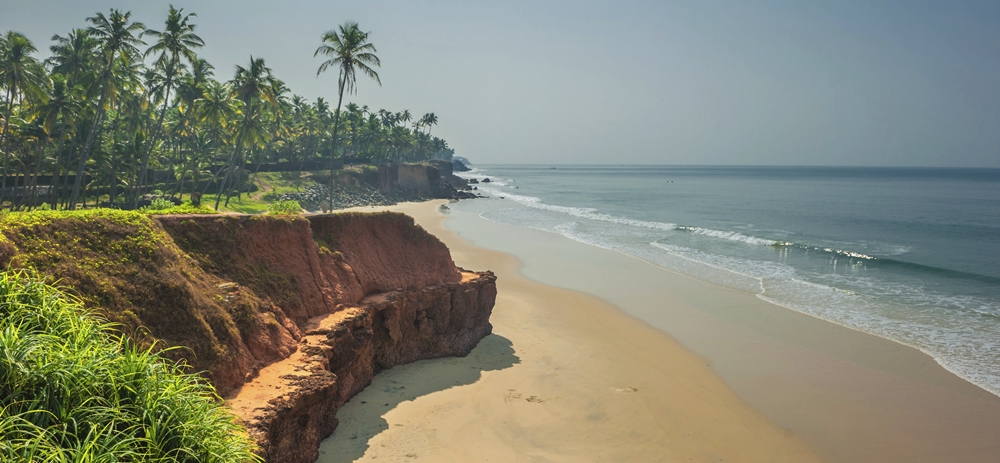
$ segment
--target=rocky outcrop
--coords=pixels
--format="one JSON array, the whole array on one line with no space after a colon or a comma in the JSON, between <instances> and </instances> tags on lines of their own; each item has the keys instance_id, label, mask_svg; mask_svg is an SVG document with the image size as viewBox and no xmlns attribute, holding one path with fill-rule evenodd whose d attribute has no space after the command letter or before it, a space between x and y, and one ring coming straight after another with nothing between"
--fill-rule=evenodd
<instances>
[{"instance_id":1,"label":"rocky outcrop","mask_svg":"<svg viewBox=\"0 0 1000 463\"><path fill-rule=\"evenodd\" d=\"M378 165L378 180L374 186L381 192L405 191L442 199L465 199L472 198L476 196L460 190L468 190L466 181L454 175L452 163L445 161L436 161L432 160L419 164L401 164L397 163Z\"/></svg>"},{"instance_id":2,"label":"rocky outcrop","mask_svg":"<svg viewBox=\"0 0 1000 463\"><path fill-rule=\"evenodd\" d=\"M462 172L467 172L472 170L464 164L461 160L457 159L451 160L453 171Z\"/></svg>"},{"instance_id":3,"label":"rocky outcrop","mask_svg":"<svg viewBox=\"0 0 1000 463\"><path fill-rule=\"evenodd\" d=\"M418 164L391 163L374 166L362 166L342 170L335 174L331 192L330 177L323 174L312 177L318 182L299 192L281 194L278 199L298 201L308 211L319 211L329 207L331 200L335 209L374 205L390 205L408 201L421 201L429 199L469 199L478 197L469 192L468 181L454 175L451 162L433 160Z\"/></svg>"}]
</instances>

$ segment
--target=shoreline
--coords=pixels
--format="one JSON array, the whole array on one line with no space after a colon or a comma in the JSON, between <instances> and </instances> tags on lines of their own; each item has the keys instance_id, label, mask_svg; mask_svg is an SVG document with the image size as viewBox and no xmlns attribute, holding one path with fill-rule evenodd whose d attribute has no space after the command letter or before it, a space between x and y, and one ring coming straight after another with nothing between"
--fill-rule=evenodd
<instances>
[{"instance_id":1,"label":"shoreline","mask_svg":"<svg viewBox=\"0 0 1000 463\"><path fill-rule=\"evenodd\" d=\"M760 300L753 295L719 287L672 272L618 252L597 248L540 231L516 231L515 227L493 223L477 223L454 212L447 228L444 224L446 218L436 210L440 202L399 205L390 209L415 214L416 221L448 244L460 266L468 253L514 250L524 263L514 273L555 288L566 288L603 299L624 317L642 321L679 343L679 347L705 357L712 366L708 372L723 380L743 404L761 412L766 420L803 438L825 461L959 461L966 462L991 461L1000 453L1000 446L991 439L1000 431L1000 399L943 368L930 356L914 348L848 328ZM473 236L472 250L456 252L455 245ZM625 270L625 278L607 269ZM521 243L511 244L515 233Z\"/></svg>"},{"instance_id":2,"label":"shoreline","mask_svg":"<svg viewBox=\"0 0 1000 463\"><path fill-rule=\"evenodd\" d=\"M476 246L443 226L447 218L437 211L443 201L397 205L387 209L412 215L417 223L447 244L457 265L466 268L491 270L497 275L498 295L491 322L495 330L468 357L427 360L385 371L337 413L341 424L321 447L319 463L415 458L438 461L675 461L817 462L821 460L803 439L776 425L737 396L702 357L689 351L668 335L635 318L623 314L617 307L591 295L539 283L521 275L521 262L514 256ZM387 210L367 207L355 211Z\"/></svg>"}]
</instances>

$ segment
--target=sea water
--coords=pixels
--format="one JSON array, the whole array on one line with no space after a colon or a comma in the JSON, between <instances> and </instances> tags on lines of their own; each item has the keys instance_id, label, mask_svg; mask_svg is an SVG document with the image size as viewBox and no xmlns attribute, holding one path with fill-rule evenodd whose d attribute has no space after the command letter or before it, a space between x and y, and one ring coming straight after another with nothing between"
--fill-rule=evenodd
<instances>
[{"instance_id":1,"label":"sea water","mask_svg":"<svg viewBox=\"0 0 1000 463\"><path fill-rule=\"evenodd\" d=\"M451 208L478 214L487 220L549 231L586 244L614 250L705 281L750 292L771 303L921 349L950 371L1000 396L1000 169L597 166L478 166L461 177L492 181L475 185L487 199L460 202Z\"/></svg>"}]
</instances>

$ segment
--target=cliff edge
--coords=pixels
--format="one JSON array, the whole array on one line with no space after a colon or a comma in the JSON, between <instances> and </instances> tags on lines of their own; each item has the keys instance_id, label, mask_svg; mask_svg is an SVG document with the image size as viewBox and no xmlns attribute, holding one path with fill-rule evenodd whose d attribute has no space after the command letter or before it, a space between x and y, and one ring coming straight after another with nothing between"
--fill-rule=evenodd
<instances>
[{"instance_id":1,"label":"cliff edge","mask_svg":"<svg viewBox=\"0 0 1000 463\"><path fill-rule=\"evenodd\" d=\"M134 212L95 210L91 211L19 213L0 216L0 265L33 269L52 278L113 321L139 345L166 348L165 355L200 370L231 405L260 446L260 452L270 462L308 462L316 460L318 444L336 427L335 411L383 369L419 359L466 354L492 329L488 321L497 294L492 272L468 272L456 267L446 246L400 213L279 216L196 215L150 217Z\"/></svg>"}]
</instances>

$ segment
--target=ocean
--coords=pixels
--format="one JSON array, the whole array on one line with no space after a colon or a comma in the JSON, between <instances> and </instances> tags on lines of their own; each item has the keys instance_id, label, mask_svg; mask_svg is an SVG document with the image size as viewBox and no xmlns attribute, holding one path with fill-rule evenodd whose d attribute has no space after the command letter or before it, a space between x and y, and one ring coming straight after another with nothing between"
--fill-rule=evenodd
<instances>
[{"instance_id":1,"label":"ocean","mask_svg":"<svg viewBox=\"0 0 1000 463\"><path fill-rule=\"evenodd\" d=\"M451 209L475 213L487 220L555 233L586 244L611 249L698 279L748 292L777 305L920 349L954 374L1000 396L1000 169L783 167L568 166L478 166L460 176L480 180L477 192L490 198L452 204Z\"/></svg>"}]
</instances>

